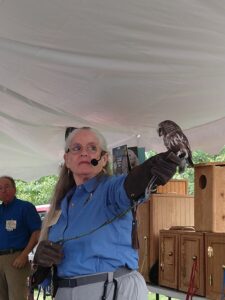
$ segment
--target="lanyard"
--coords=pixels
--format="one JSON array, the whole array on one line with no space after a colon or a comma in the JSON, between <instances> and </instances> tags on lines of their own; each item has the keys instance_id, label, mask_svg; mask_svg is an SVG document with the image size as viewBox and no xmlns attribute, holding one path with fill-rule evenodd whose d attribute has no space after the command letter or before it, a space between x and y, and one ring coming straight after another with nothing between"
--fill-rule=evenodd
<instances>
[{"instance_id":1,"label":"lanyard","mask_svg":"<svg viewBox=\"0 0 225 300\"><path fill-rule=\"evenodd\" d=\"M63 239L59 240L54 243L57 243L62 244L68 241L80 239L81 238L89 235L95 232L105 226L110 224L116 220L122 217L128 213L130 211L135 208L139 205L139 202L137 201L131 206L127 208L127 209L113 217L113 218L106 220L105 222L98 226L94 228L87 232L82 233L76 236Z\"/></svg>"}]
</instances>

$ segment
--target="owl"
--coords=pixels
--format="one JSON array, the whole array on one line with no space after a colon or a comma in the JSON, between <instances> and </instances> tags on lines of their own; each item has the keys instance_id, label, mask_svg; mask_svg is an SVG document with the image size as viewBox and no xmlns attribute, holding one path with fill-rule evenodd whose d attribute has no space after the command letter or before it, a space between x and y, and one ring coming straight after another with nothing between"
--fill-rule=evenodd
<instances>
[{"instance_id":1,"label":"owl","mask_svg":"<svg viewBox=\"0 0 225 300\"><path fill-rule=\"evenodd\" d=\"M179 166L179 173L185 172L184 171L186 166L193 167L194 165L192 159L192 155L189 142L187 138L180 127L174 122L170 120L167 120L160 122L158 126L158 133L161 138L162 135L164 143L164 144L167 149L175 153L181 160L181 162Z\"/></svg>"}]
</instances>

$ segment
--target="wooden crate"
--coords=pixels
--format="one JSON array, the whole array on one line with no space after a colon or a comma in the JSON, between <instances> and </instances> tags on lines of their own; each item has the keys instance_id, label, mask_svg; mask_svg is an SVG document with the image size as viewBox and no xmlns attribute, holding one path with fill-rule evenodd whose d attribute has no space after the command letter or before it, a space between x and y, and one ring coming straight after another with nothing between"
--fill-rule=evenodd
<instances>
[{"instance_id":1,"label":"wooden crate","mask_svg":"<svg viewBox=\"0 0 225 300\"><path fill-rule=\"evenodd\" d=\"M195 212L194 216L195 224L196 231L224 232L225 228L225 163L218 163L211 163L195 165Z\"/></svg>"},{"instance_id":2,"label":"wooden crate","mask_svg":"<svg viewBox=\"0 0 225 300\"><path fill-rule=\"evenodd\" d=\"M204 243L204 237L205 237L203 232L197 232L182 231L178 232L179 236L179 252L178 275L178 279L179 277L178 283L179 287L177 288L181 291L187 292L189 287L192 269L195 263L197 264L196 266L195 279L194 281L195 295L205 296L205 266Z\"/></svg>"},{"instance_id":3,"label":"wooden crate","mask_svg":"<svg viewBox=\"0 0 225 300\"><path fill-rule=\"evenodd\" d=\"M176 289L178 288L178 265L179 241L179 237L177 233L177 231L169 230L160 230L159 245L160 245L159 256L159 285L160 285Z\"/></svg>"},{"instance_id":4,"label":"wooden crate","mask_svg":"<svg viewBox=\"0 0 225 300\"><path fill-rule=\"evenodd\" d=\"M221 297L222 288L223 272L223 267L225 267L225 233L205 233L205 242L206 264L206 295L207 299L224 299L224 297Z\"/></svg>"},{"instance_id":5,"label":"wooden crate","mask_svg":"<svg viewBox=\"0 0 225 300\"><path fill-rule=\"evenodd\" d=\"M188 181L184 179L179 180L177 179L173 179L169 181L163 186L158 186L157 189L157 193L165 194L172 193L172 194L185 195L188 193Z\"/></svg>"},{"instance_id":6,"label":"wooden crate","mask_svg":"<svg viewBox=\"0 0 225 300\"><path fill-rule=\"evenodd\" d=\"M159 233L161 229L169 228L172 226L194 226L194 198L188 195L160 194L153 194L149 201L139 206L138 211L138 228L140 245L139 256L139 269L145 278L146 281L149 282L149 272L150 268L154 265L159 258Z\"/></svg>"}]
</instances>

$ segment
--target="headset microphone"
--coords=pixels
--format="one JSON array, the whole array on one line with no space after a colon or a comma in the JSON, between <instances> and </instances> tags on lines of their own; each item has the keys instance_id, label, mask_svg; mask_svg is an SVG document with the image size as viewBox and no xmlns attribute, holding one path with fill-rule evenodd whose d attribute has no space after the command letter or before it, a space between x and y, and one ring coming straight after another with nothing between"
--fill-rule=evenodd
<instances>
[{"instance_id":1,"label":"headset microphone","mask_svg":"<svg viewBox=\"0 0 225 300\"><path fill-rule=\"evenodd\" d=\"M102 151L99 159L97 160L98 159L93 159L92 158L91 163L93 166L97 166L99 161L101 160L102 156L104 153L103 151Z\"/></svg>"}]
</instances>

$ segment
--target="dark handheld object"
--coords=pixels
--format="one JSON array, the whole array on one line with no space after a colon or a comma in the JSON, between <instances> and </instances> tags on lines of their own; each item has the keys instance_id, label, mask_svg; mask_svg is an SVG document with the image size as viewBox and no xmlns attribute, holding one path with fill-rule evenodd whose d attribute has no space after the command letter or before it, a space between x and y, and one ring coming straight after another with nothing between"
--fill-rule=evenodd
<instances>
[{"instance_id":1,"label":"dark handheld object","mask_svg":"<svg viewBox=\"0 0 225 300\"><path fill-rule=\"evenodd\" d=\"M41 284L45 279L49 279L49 280L52 284L52 290L53 288L52 294L56 294L55 293L57 289L56 278L56 265L59 264L63 257L62 248L62 246L58 243L54 243L47 240L45 240L40 242L36 250L33 263L34 267L34 271L31 276L30 279L31 283L31 287L34 288Z\"/></svg>"},{"instance_id":2,"label":"dark handheld object","mask_svg":"<svg viewBox=\"0 0 225 300\"><path fill-rule=\"evenodd\" d=\"M57 268L56 266L48 267L44 267L38 266L37 268L30 277L31 287L33 290L39 286L44 286L49 285L50 287L50 292L53 300L55 296L58 288L58 281L57 272ZM30 299L33 300L35 299Z\"/></svg>"},{"instance_id":3,"label":"dark handheld object","mask_svg":"<svg viewBox=\"0 0 225 300\"><path fill-rule=\"evenodd\" d=\"M37 287L47 278L51 275L51 267L43 267L38 265L36 269L34 270L32 275L30 276L31 286L33 289Z\"/></svg>"}]
</instances>

